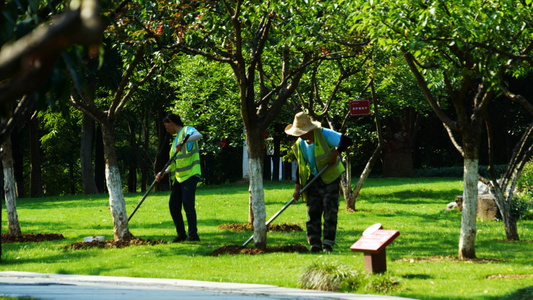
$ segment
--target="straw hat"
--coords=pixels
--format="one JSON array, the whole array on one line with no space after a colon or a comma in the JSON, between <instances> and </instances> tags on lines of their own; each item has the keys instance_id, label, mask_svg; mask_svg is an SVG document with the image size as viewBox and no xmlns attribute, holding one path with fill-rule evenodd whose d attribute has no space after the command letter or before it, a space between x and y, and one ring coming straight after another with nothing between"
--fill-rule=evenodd
<instances>
[{"instance_id":1,"label":"straw hat","mask_svg":"<svg viewBox=\"0 0 533 300\"><path fill-rule=\"evenodd\" d=\"M286 126L285 133L289 135L299 137L304 134L314 129L321 127L321 123L316 121L311 121L309 117L303 112L298 112L295 116L293 123Z\"/></svg>"}]
</instances>

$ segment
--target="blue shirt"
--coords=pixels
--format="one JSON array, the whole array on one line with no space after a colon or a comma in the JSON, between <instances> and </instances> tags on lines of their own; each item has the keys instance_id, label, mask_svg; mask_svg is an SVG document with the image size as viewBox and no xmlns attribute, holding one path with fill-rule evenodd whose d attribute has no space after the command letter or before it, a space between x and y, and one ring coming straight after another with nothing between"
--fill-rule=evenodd
<instances>
[{"instance_id":1,"label":"blue shirt","mask_svg":"<svg viewBox=\"0 0 533 300\"><path fill-rule=\"evenodd\" d=\"M179 135L180 137L180 132L185 128L186 128L186 132L184 132L184 138L187 134L192 135L194 132L198 132L194 127L190 126L184 126L176 136L173 144L174 149L177 145L179 141L178 140ZM191 151L194 142L188 142L187 145L187 151Z\"/></svg>"},{"instance_id":2,"label":"blue shirt","mask_svg":"<svg viewBox=\"0 0 533 300\"><path fill-rule=\"evenodd\" d=\"M301 139L300 142L300 147L302 154L310 169L312 175L318 175L318 171L316 167L315 155L314 153L316 140L314 144L308 144L305 140ZM330 147L338 147L341 139L342 134L339 133L327 128L321 128L326 142Z\"/></svg>"}]
</instances>

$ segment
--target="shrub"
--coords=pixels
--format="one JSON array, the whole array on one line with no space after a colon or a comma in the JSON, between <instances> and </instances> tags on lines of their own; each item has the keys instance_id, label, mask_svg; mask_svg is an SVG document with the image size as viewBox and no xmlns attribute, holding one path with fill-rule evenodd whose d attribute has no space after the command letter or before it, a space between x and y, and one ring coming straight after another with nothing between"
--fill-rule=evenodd
<instances>
[{"instance_id":1,"label":"shrub","mask_svg":"<svg viewBox=\"0 0 533 300\"><path fill-rule=\"evenodd\" d=\"M463 168L462 166L458 166L456 167L434 168L430 168L415 170L415 177L462 177L463 175Z\"/></svg>"},{"instance_id":2,"label":"shrub","mask_svg":"<svg viewBox=\"0 0 533 300\"><path fill-rule=\"evenodd\" d=\"M516 190L516 197L513 197L513 201L511 204L511 212L515 217L516 219L529 220L533 220L533 160L529 160L524 167L517 181Z\"/></svg>"},{"instance_id":3,"label":"shrub","mask_svg":"<svg viewBox=\"0 0 533 300\"><path fill-rule=\"evenodd\" d=\"M387 294L399 287L399 281L395 278L391 277L386 274L377 274L369 277L369 281L365 287L365 292L368 292L382 294Z\"/></svg>"},{"instance_id":4,"label":"shrub","mask_svg":"<svg viewBox=\"0 0 533 300\"><path fill-rule=\"evenodd\" d=\"M463 166L452 166L454 167L432 168L427 168L415 170L415 177L463 177ZM497 165L494 167L495 171L496 177L501 177L504 173L508 165ZM490 178L488 171L488 166L479 166L479 174L486 178Z\"/></svg>"},{"instance_id":5,"label":"shrub","mask_svg":"<svg viewBox=\"0 0 533 300\"><path fill-rule=\"evenodd\" d=\"M320 264L314 263L305 270L300 279L300 286L305 289L321 290L326 291L355 290L359 287L360 283L359 278L359 274L357 271L353 271L346 267L325 263Z\"/></svg>"},{"instance_id":6,"label":"shrub","mask_svg":"<svg viewBox=\"0 0 533 300\"><path fill-rule=\"evenodd\" d=\"M305 270L300 279L300 287L306 289L330 291L357 292L357 291L384 294L388 294L399 287L399 280L389 276L388 273L382 274L364 274L355 270L352 270L345 266L328 263L314 263Z\"/></svg>"},{"instance_id":7,"label":"shrub","mask_svg":"<svg viewBox=\"0 0 533 300\"><path fill-rule=\"evenodd\" d=\"M533 192L533 160L528 161L522 170L522 171L517 181L516 190L521 194L529 195L529 198L532 198Z\"/></svg>"}]
</instances>

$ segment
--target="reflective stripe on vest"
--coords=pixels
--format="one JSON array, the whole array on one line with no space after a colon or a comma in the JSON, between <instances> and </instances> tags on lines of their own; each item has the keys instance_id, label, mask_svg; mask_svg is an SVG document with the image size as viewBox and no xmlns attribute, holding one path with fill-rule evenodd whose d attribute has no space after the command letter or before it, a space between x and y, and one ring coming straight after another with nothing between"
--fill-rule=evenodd
<instances>
[{"instance_id":1,"label":"reflective stripe on vest","mask_svg":"<svg viewBox=\"0 0 533 300\"><path fill-rule=\"evenodd\" d=\"M325 140L322 129L314 129L314 142L315 146L314 149L315 161L317 170L320 170L328 164L330 155L335 149L335 147L330 147ZM298 161L300 176L300 183L303 187L307 182L310 172L309 168L303 158L303 155L300 146L301 139L298 139L293 148L293 150ZM337 179L345 170L345 169L341 161L339 156L334 166L328 168L321 176L322 180L327 184L331 183ZM302 175L302 170L304 171Z\"/></svg>"},{"instance_id":2,"label":"reflective stripe on vest","mask_svg":"<svg viewBox=\"0 0 533 300\"><path fill-rule=\"evenodd\" d=\"M192 151L188 151L187 142L183 147L181 152L177 155L175 160L170 166L170 170L172 175L170 179L174 182L176 179L180 183L188 179L193 176L197 175L201 175L201 171L199 149L197 141L195 141L191 150ZM184 135L187 130L187 127L183 127L178 136L177 139L179 141L183 140ZM171 157L174 153L175 149L174 141L170 153Z\"/></svg>"},{"instance_id":3,"label":"reflective stripe on vest","mask_svg":"<svg viewBox=\"0 0 533 300\"><path fill-rule=\"evenodd\" d=\"M321 129L314 131L315 145L315 158L317 170L320 170L324 167L329 164L329 158L336 147L330 147L325 140L324 136ZM325 171L321 176L321 177L326 184L328 184L336 180L345 170L340 158L341 157L337 157L336 163Z\"/></svg>"}]
</instances>

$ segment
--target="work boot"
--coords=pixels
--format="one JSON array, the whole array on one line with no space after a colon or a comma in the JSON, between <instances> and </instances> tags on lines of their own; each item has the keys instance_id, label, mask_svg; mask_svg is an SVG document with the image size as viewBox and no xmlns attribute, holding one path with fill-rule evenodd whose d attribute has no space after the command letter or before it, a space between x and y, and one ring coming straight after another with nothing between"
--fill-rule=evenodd
<instances>
[{"instance_id":1,"label":"work boot","mask_svg":"<svg viewBox=\"0 0 533 300\"><path fill-rule=\"evenodd\" d=\"M310 248L310 252L313 253L323 252L322 251L322 247L318 245L312 245Z\"/></svg>"},{"instance_id":2,"label":"work boot","mask_svg":"<svg viewBox=\"0 0 533 300\"><path fill-rule=\"evenodd\" d=\"M328 252L328 253L333 251L332 246L330 245L323 245L323 250L324 252Z\"/></svg>"},{"instance_id":3,"label":"work boot","mask_svg":"<svg viewBox=\"0 0 533 300\"><path fill-rule=\"evenodd\" d=\"M185 236L179 236L179 235L175 237L172 241L172 243L178 243L186 240L188 238Z\"/></svg>"}]
</instances>

